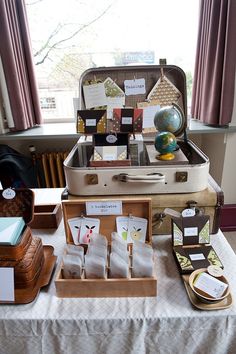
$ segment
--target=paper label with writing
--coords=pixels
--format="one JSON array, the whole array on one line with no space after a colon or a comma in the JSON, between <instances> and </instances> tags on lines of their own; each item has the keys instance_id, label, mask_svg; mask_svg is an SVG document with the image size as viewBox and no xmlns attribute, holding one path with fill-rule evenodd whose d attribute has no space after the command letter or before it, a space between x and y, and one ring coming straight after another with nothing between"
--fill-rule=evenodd
<instances>
[{"instance_id":1,"label":"paper label with writing","mask_svg":"<svg viewBox=\"0 0 236 354\"><path fill-rule=\"evenodd\" d=\"M204 254L202 253L198 253L200 254L189 254L190 259L193 261L204 260L205 258Z\"/></svg>"},{"instance_id":2,"label":"paper label with writing","mask_svg":"<svg viewBox=\"0 0 236 354\"><path fill-rule=\"evenodd\" d=\"M87 201L86 204L86 214L89 215L122 215L122 201Z\"/></svg>"},{"instance_id":3,"label":"paper label with writing","mask_svg":"<svg viewBox=\"0 0 236 354\"><path fill-rule=\"evenodd\" d=\"M145 94L146 92L145 83L145 79L143 78L139 79L129 80L126 80L124 81L125 93L128 97L130 95L134 95Z\"/></svg>"},{"instance_id":4,"label":"paper label with writing","mask_svg":"<svg viewBox=\"0 0 236 354\"><path fill-rule=\"evenodd\" d=\"M132 117L122 117L122 124L127 125L131 125L133 120Z\"/></svg>"},{"instance_id":5,"label":"paper label with writing","mask_svg":"<svg viewBox=\"0 0 236 354\"><path fill-rule=\"evenodd\" d=\"M204 272L198 276L194 282L194 287L205 292L206 293L215 298L220 298L224 293L228 286L227 284L223 282Z\"/></svg>"},{"instance_id":6,"label":"paper label with writing","mask_svg":"<svg viewBox=\"0 0 236 354\"><path fill-rule=\"evenodd\" d=\"M0 267L0 301L15 301L14 284L14 268L10 267Z\"/></svg>"},{"instance_id":7,"label":"paper label with writing","mask_svg":"<svg viewBox=\"0 0 236 354\"><path fill-rule=\"evenodd\" d=\"M198 227L187 227L189 228L184 228L184 236L188 237L191 236L197 236L198 234Z\"/></svg>"},{"instance_id":8,"label":"paper label with writing","mask_svg":"<svg viewBox=\"0 0 236 354\"><path fill-rule=\"evenodd\" d=\"M195 216L196 212L195 214L195 209L186 208L188 209L184 209L182 212L182 216L185 217L191 217Z\"/></svg>"},{"instance_id":9,"label":"paper label with writing","mask_svg":"<svg viewBox=\"0 0 236 354\"><path fill-rule=\"evenodd\" d=\"M96 126L96 119L86 119L86 126Z\"/></svg>"},{"instance_id":10,"label":"paper label with writing","mask_svg":"<svg viewBox=\"0 0 236 354\"><path fill-rule=\"evenodd\" d=\"M8 189L3 190L2 195L5 199L12 199L14 198L16 194L14 190L10 188L6 188Z\"/></svg>"},{"instance_id":11,"label":"paper label with writing","mask_svg":"<svg viewBox=\"0 0 236 354\"><path fill-rule=\"evenodd\" d=\"M101 106L105 106L107 103L107 98L105 92L105 88L104 83L98 83L96 84L88 85L84 85L83 88L85 101L85 105L87 109L88 109Z\"/></svg>"}]
</instances>

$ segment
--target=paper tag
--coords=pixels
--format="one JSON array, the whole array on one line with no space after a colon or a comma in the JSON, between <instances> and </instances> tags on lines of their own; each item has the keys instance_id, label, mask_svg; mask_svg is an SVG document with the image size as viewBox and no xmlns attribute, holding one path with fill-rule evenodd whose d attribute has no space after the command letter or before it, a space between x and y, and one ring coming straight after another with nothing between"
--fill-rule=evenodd
<instances>
[{"instance_id":1,"label":"paper tag","mask_svg":"<svg viewBox=\"0 0 236 354\"><path fill-rule=\"evenodd\" d=\"M195 216L196 212L195 213L195 209L190 209L191 208L187 209L184 209L182 212L182 217L190 217Z\"/></svg>"},{"instance_id":2,"label":"paper tag","mask_svg":"<svg viewBox=\"0 0 236 354\"><path fill-rule=\"evenodd\" d=\"M86 126L96 126L96 119L86 119Z\"/></svg>"},{"instance_id":3,"label":"paper tag","mask_svg":"<svg viewBox=\"0 0 236 354\"><path fill-rule=\"evenodd\" d=\"M170 208L165 208L163 212L165 214L175 217L180 217L181 215L181 213Z\"/></svg>"},{"instance_id":4,"label":"paper tag","mask_svg":"<svg viewBox=\"0 0 236 354\"><path fill-rule=\"evenodd\" d=\"M15 301L14 282L14 268L10 267L0 267L0 301Z\"/></svg>"},{"instance_id":5,"label":"paper tag","mask_svg":"<svg viewBox=\"0 0 236 354\"><path fill-rule=\"evenodd\" d=\"M117 136L111 134L106 137L106 141L109 143L114 143L118 140L117 137Z\"/></svg>"},{"instance_id":6,"label":"paper tag","mask_svg":"<svg viewBox=\"0 0 236 354\"><path fill-rule=\"evenodd\" d=\"M8 189L3 190L2 195L5 199L9 199L9 200L14 198L16 194L14 190L10 188L6 188Z\"/></svg>"},{"instance_id":7,"label":"paper tag","mask_svg":"<svg viewBox=\"0 0 236 354\"><path fill-rule=\"evenodd\" d=\"M131 125L133 120L132 117L122 117L122 124L127 125Z\"/></svg>"},{"instance_id":8,"label":"paper tag","mask_svg":"<svg viewBox=\"0 0 236 354\"><path fill-rule=\"evenodd\" d=\"M224 293L228 286L227 284L223 282L204 272L198 276L194 282L194 287L205 292L206 293L215 298L220 298Z\"/></svg>"},{"instance_id":9,"label":"paper tag","mask_svg":"<svg viewBox=\"0 0 236 354\"><path fill-rule=\"evenodd\" d=\"M186 237L193 236L197 236L198 234L198 227L191 227L187 228L184 228L184 236Z\"/></svg>"},{"instance_id":10,"label":"paper tag","mask_svg":"<svg viewBox=\"0 0 236 354\"><path fill-rule=\"evenodd\" d=\"M86 214L89 215L121 215L122 213L122 201L101 201L91 202L87 201L86 204Z\"/></svg>"},{"instance_id":11,"label":"paper tag","mask_svg":"<svg viewBox=\"0 0 236 354\"><path fill-rule=\"evenodd\" d=\"M205 258L204 254L202 253L198 253L200 254L189 254L190 259L193 261L204 260Z\"/></svg>"},{"instance_id":12,"label":"paper tag","mask_svg":"<svg viewBox=\"0 0 236 354\"><path fill-rule=\"evenodd\" d=\"M126 80L124 81L125 93L128 97L130 95L134 95L145 94L146 92L145 83L145 79L143 78L139 79L131 80Z\"/></svg>"}]
</instances>

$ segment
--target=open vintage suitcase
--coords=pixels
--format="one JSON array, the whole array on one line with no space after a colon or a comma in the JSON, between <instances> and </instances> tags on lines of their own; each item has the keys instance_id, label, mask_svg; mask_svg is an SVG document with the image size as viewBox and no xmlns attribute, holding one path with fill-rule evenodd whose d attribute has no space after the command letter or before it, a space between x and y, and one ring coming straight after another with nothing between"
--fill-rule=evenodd
<instances>
[{"instance_id":1,"label":"open vintage suitcase","mask_svg":"<svg viewBox=\"0 0 236 354\"><path fill-rule=\"evenodd\" d=\"M141 134L132 136L134 137L130 141L130 150L131 164L126 166L96 167L89 165L89 162L93 153L93 149L91 136L86 139L82 136L64 161L64 167L67 187L70 194L79 196L108 195L118 195L127 194L131 195L140 194L151 195L155 194L184 193L190 193L204 190L208 186L209 159L205 155L194 143L187 139L185 132L187 120L186 78L184 71L177 66L169 65L153 65L149 66L138 66L95 68L85 71L80 80L80 109L85 110L85 100L83 94L83 85L94 80L105 81L109 76L122 90L124 86L124 80L128 80L144 78L146 87L146 93L142 94L125 96L125 106L136 108L138 102L143 102L147 99L147 95L151 92L164 73L165 78L170 81L170 87L172 83L180 94L180 98L176 100L184 113L185 120L177 136L183 135L183 138L178 138L177 142L188 163L183 164L170 161L156 165L150 164L148 156L148 148L153 146L154 142L154 136L145 138Z\"/></svg>"}]
</instances>

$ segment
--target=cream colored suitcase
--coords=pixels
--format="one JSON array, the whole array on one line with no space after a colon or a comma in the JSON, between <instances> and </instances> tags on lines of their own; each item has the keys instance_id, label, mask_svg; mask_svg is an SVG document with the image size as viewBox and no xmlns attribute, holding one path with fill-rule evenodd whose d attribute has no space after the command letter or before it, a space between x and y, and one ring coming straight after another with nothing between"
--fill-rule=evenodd
<instances>
[{"instance_id":1,"label":"cream colored suitcase","mask_svg":"<svg viewBox=\"0 0 236 354\"><path fill-rule=\"evenodd\" d=\"M181 100L180 104L185 116L185 121L180 133L183 133L184 138L177 140L180 149L188 161L187 164L166 163L160 164L158 166L150 164L149 148L154 145L154 136L149 138L134 136L130 143L131 166L93 167L89 167L89 162L93 152L93 149L91 137L86 139L80 138L68 156L64 163L64 168L67 188L70 194L91 196L96 195L116 195L127 194L131 195L140 194L151 194L188 193L201 191L208 187L209 159L194 143L187 139L186 134L184 134L187 123L186 79L182 69L176 66L165 65L148 66L97 68L88 70L82 75L80 83L80 108L84 109L85 106L82 89L84 83L90 81L94 80L94 77L102 81L109 77L118 85L122 88L125 80L136 78L144 78L146 83L146 93L150 92L160 78L163 71L170 82L172 82L181 94ZM145 101L147 95L132 95L126 97L126 106L136 107L137 102Z\"/></svg>"}]
</instances>

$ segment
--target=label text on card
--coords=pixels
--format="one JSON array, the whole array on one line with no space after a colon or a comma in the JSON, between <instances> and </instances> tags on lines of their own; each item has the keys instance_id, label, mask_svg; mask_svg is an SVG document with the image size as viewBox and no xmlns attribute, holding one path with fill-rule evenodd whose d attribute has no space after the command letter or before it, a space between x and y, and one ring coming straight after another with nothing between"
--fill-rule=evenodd
<instances>
[{"instance_id":1,"label":"label text on card","mask_svg":"<svg viewBox=\"0 0 236 354\"><path fill-rule=\"evenodd\" d=\"M86 214L89 215L122 215L122 201L100 201L92 202L88 201L90 202L86 202Z\"/></svg>"},{"instance_id":2,"label":"label text on card","mask_svg":"<svg viewBox=\"0 0 236 354\"><path fill-rule=\"evenodd\" d=\"M198 227L191 227L187 228L184 228L184 236L197 236L198 234Z\"/></svg>"}]
</instances>

